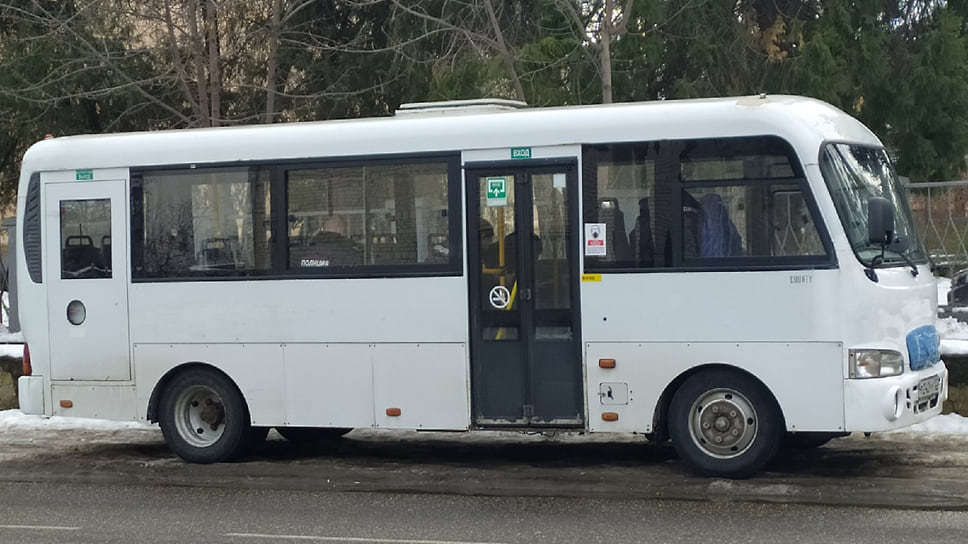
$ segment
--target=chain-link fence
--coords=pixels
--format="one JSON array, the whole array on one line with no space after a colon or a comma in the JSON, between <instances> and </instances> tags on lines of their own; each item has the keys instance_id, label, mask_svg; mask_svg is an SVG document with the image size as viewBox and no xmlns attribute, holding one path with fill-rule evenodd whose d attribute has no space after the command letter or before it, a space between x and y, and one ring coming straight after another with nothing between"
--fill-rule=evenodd
<instances>
[{"instance_id":1,"label":"chain-link fence","mask_svg":"<svg viewBox=\"0 0 968 544\"><path fill-rule=\"evenodd\" d=\"M911 183L907 185L908 196L917 231L926 250L934 263L936 275L949 277L956 272L968 267L968 180L958 181L923 183Z\"/></svg>"}]
</instances>

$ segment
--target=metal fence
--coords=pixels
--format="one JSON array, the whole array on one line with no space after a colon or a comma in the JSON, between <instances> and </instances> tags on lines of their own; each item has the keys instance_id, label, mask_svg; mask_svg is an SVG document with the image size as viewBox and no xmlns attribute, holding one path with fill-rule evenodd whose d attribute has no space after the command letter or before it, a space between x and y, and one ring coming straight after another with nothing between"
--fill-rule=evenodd
<instances>
[{"instance_id":1,"label":"metal fence","mask_svg":"<svg viewBox=\"0 0 968 544\"><path fill-rule=\"evenodd\" d=\"M924 247L930 256L936 268L935 275L948 276L964 268L968 268L968 180L961 181L913 183L907 184L908 196L917 231Z\"/></svg>"}]
</instances>

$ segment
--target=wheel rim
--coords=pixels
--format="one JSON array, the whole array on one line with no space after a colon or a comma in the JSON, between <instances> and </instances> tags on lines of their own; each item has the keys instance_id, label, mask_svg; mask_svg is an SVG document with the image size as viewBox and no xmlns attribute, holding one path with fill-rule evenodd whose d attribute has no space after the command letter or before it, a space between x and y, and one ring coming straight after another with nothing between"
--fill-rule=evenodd
<instances>
[{"instance_id":1,"label":"wheel rim","mask_svg":"<svg viewBox=\"0 0 968 544\"><path fill-rule=\"evenodd\" d=\"M692 440L696 445L710 456L723 459L733 458L741 455L748 450L756 438L758 422L756 412L751 402L737 390L723 388L708 391L694 402L690 412L689 429Z\"/></svg>"},{"instance_id":2,"label":"wheel rim","mask_svg":"<svg viewBox=\"0 0 968 544\"><path fill-rule=\"evenodd\" d=\"M174 408L175 414L175 426L178 433L185 441L196 447L205 447L214 444L222 437L225 427L225 409L220 395L210 387L202 386L194 386L185 390L176 400Z\"/></svg>"}]
</instances>

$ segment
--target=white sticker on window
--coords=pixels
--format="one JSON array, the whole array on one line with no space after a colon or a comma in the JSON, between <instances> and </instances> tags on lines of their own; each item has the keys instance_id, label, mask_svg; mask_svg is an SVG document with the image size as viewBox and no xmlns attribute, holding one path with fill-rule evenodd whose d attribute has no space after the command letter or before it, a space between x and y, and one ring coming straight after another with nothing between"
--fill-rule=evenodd
<instances>
[{"instance_id":1,"label":"white sticker on window","mask_svg":"<svg viewBox=\"0 0 968 544\"><path fill-rule=\"evenodd\" d=\"M585 256L607 256L606 231L606 223L585 223Z\"/></svg>"}]
</instances>

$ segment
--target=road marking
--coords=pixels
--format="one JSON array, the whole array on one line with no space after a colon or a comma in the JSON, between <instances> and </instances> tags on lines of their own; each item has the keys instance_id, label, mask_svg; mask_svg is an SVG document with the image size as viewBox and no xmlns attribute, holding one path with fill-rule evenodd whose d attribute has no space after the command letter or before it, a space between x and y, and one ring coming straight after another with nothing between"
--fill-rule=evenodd
<instances>
[{"instance_id":1,"label":"road marking","mask_svg":"<svg viewBox=\"0 0 968 544\"><path fill-rule=\"evenodd\" d=\"M62 531L72 531L79 530L82 528L80 527L52 526L24 525L0 525L0 529L16 529L39 530Z\"/></svg>"},{"instance_id":2,"label":"road marking","mask_svg":"<svg viewBox=\"0 0 968 544\"><path fill-rule=\"evenodd\" d=\"M333 542L369 543L378 544L501 544L503 543L489 542L454 541L438 540L422 540L346 537L333 537L302 535L280 535L264 534L242 533L228 533L222 536L237 538L266 539L279 539Z\"/></svg>"}]
</instances>

